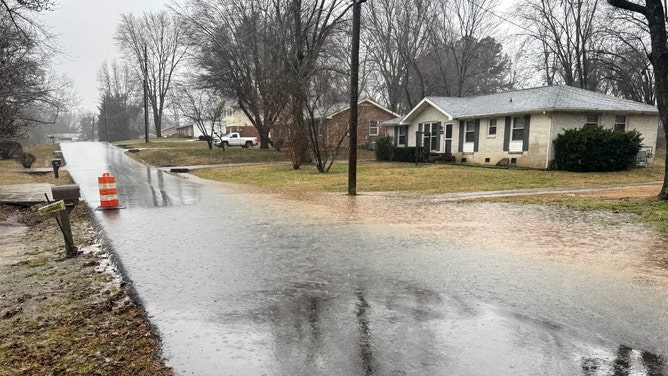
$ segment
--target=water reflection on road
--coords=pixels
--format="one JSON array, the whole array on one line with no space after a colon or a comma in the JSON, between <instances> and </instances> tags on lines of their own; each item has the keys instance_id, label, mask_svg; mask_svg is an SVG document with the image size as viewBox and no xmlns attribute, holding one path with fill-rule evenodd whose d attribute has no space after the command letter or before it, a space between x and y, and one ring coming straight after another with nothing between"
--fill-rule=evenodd
<instances>
[{"instance_id":1,"label":"water reflection on road","mask_svg":"<svg viewBox=\"0 0 668 376\"><path fill-rule=\"evenodd\" d=\"M572 375L666 375L668 288L663 237L618 215L570 211L547 207L490 203L456 204L431 196L404 194L362 194L356 198L338 194L273 194L246 187L213 183L202 185L127 161L118 150L101 149L100 144L65 144L68 167L91 205L96 207L96 169L106 168L116 175L125 210L97 214L125 268L163 338L168 364L182 375ZM105 162L96 161L96 153L107 156Z\"/></svg>"}]
</instances>

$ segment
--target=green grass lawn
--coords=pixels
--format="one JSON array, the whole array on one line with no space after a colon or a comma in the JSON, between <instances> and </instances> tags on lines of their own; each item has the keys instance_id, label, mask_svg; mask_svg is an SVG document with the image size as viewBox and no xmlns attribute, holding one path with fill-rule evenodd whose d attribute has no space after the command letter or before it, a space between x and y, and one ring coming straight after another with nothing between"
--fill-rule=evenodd
<instances>
[{"instance_id":1,"label":"green grass lawn","mask_svg":"<svg viewBox=\"0 0 668 376\"><path fill-rule=\"evenodd\" d=\"M419 193L445 193L557 187L579 187L612 186L663 181L665 155L658 155L648 167L608 173L575 173L569 172L520 169L503 169L457 165L394 163L371 162L358 164L357 177L357 192L408 191ZM329 173L318 173L314 166L306 165L294 171L289 164L280 164L249 166L210 168L193 171L195 175L208 179L252 185L277 190L291 190L335 192L347 192L348 163L335 163ZM668 234L668 201L659 201L656 197L657 189L639 197L626 197L612 198L604 196L560 195L551 195L508 197L495 200L557 205L580 210L605 210L636 214L638 220Z\"/></svg>"},{"instance_id":2,"label":"green grass lawn","mask_svg":"<svg viewBox=\"0 0 668 376\"><path fill-rule=\"evenodd\" d=\"M238 147L229 147L224 150L214 146L211 150L205 141L164 138L153 139L147 144L142 140L127 140L112 143L117 146L129 149L139 149L139 151L127 152L129 156L143 163L159 167L184 166L218 164L257 163L289 162L290 160L286 153L270 149L261 149L257 147L250 149ZM373 151L365 150L358 150L358 158L366 160L374 159ZM347 150L341 150L342 159L347 157Z\"/></svg>"},{"instance_id":3,"label":"green grass lawn","mask_svg":"<svg viewBox=\"0 0 668 376\"><path fill-rule=\"evenodd\" d=\"M658 154L648 167L609 173L578 173L511 168L505 169L477 166L375 162L359 162L357 172L357 192L410 191L430 194L498 190L557 187L581 187L610 186L663 181L665 154ZM260 163L256 165L218 167L195 170L193 174L207 179L245 184L277 190L298 190L316 192L347 192L348 164L344 161L336 162L328 173L319 173L312 164L304 164L299 170L293 170L286 153L271 150L234 148L209 150L205 142L179 139L152 139L148 145L141 140L122 141L117 144L127 148L140 148L139 152L127 152L128 155L143 163L155 166L178 166L247 163ZM588 210L599 209L637 213L642 220L668 232L668 203L656 200L655 192L645 197L619 198L583 197L576 195L527 196L501 199L506 200L553 204ZM16 160L0 161L0 184L42 182L59 183L53 179L53 174L24 174L1 171L22 168ZM25 149L38 157L35 167L48 167L57 145L45 144ZM359 150L359 158L366 160L373 159L373 151ZM347 156L344 150L342 158Z\"/></svg>"},{"instance_id":4,"label":"green grass lawn","mask_svg":"<svg viewBox=\"0 0 668 376\"><path fill-rule=\"evenodd\" d=\"M416 191L428 193L444 193L552 187L584 187L629 184L659 181L663 179L663 161L656 160L653 164L646 168L610 173L575 173L560 171L528 170L524 169L504 169L454 165L433 164L417 165L409 163L391 163L379 162L359 163L357 173L357 192L400 191ZM293 170L290 165L280 164L213 168L194 171L197 176L209 179L280 189L300 189L310 191L347 192L348 163L334 163L329 173L318 173L314 166L307 165L297 170Z\"/></svg>"},{"instance_id":5,"label":"green grass lawn","mask_svg":"<svg viewBox=\"0 0 668 376\"><path fill-rule=\"evenodd\" d=\"M24 169L19 160L13 159L7 159L5 160L0 160L0 184L17 184L40 183L45 183L56 184L60 182L70 180L67 171L59 170L60 179L56 180L52 172L44 173L30 173L12 172L15 170L22 170ZM28 146L24 148L24 152L32 153L37 158L33 164L32 168L51 168L51 161L54 157L53 151L60 150L59 144L39 144L41 145Z\"/></svg>"}]
</instances>

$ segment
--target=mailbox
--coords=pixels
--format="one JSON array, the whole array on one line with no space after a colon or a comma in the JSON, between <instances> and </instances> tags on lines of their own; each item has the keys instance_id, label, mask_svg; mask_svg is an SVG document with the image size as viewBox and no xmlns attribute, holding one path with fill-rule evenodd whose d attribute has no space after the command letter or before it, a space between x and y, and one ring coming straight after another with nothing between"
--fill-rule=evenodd
<instances>
[{"instance_id":1,"label":"mailbox","mask_svg":"<svg viewBox=\"0 0 668 376\"><path fill-rule=\"evenodd\" d=\"M60 168L61 164L61 160L59 159L52 159L51 162L53 169L55 178L57 179L59 177L58 170Z\"/></svg>"},{"instance_id":2,"label":"mailbox","mask_svg":"<svg viewBox=\"0 0 668 376\"><path fill-rule=\"evenodd\" d=\"M59 214L60 219L58 222L61 230L64 236L66 248L66 253L67 257L72 257L76 255L77 249L74 244L69 217L69 213L75 208L79 201L80 193L79 185L72 184L70 185L52 186L52 196L54 201L58 201L63 200L65 205L65 210L60 211ZM54 171L56 171L54 165Z\"/></svg>"},{"instance_id":3,"label":"mailbox","mask_svg":"<svg viewBox=\"0 0 668 376\"><path fill-rule=\"evenodd\" d=\"M80 189L79 185L72 184L70 185L52 186L52 196L54 201L63 200L67 206L72 206L76 205L79 201L80 195Z\"/></svg>"}]
</instances>

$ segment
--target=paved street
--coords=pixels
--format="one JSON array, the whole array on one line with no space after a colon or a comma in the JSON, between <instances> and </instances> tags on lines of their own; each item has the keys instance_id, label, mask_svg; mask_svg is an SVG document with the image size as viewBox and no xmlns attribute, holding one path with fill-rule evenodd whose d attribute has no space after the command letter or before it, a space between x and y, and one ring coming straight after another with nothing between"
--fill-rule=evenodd
<instances>
[{"instance_id":1,"label":"paved street","mask_svg":"<svg viewBox=\"0 0 668 376\"><path fill-rule=\"evenodd\" d=\"M95 212L123 268L164 341L164 355L178 375L661 375L668 373L668 275L665 237L634 223L624 215L567 211L550 207L489 203L455 203L427 195L362 194L353 198L342 194L269 194L256 189L175 176L130 160L118 149L103 143L66 143L61 145L69 171L92 209L99 205L97 177L106 171L115 176L123 210Z\"/></svg>"}]
</instances>

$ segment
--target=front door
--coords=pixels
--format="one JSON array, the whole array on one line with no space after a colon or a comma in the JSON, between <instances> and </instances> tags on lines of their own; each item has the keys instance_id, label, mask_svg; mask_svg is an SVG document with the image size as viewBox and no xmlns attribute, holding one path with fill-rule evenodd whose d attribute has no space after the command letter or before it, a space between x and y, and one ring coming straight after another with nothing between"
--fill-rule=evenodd
<instances>
[{"instance_id":1,"label":"front door","mask_svg":"<svg viewBox=\"0 0 668 376\"><path fill-rule=\"evenodd\" d=\"M451 124L446 124L445 127L445 138L444 136L445 142L445 153L448 154L452 154L452 135L453 125Z\"/></svg>"}]
</instances>

